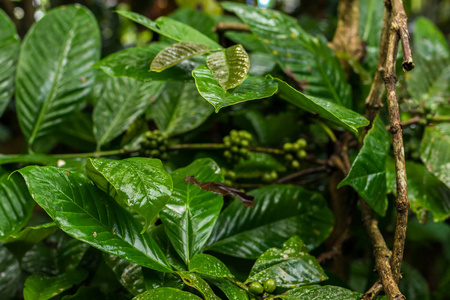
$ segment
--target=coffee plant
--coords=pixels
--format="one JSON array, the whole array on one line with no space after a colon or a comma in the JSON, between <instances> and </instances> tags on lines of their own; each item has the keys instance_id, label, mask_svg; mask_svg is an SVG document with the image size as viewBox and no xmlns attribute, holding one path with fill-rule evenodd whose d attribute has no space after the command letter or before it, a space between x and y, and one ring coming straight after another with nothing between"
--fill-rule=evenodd
<instances>
[{"instance_id":1,"label":"coffee plant","mask_svg":"<svg viewBox=\"0 0 450 300\"><path fill-rule=\"evenodd\" d=\"M239 1L231 2L213 1L117 1L84 1L85 6L64 1L6 1L0 5L0 60L0 258L0 299L230 299L235 300L294 299L449 299L450 271L450 46L443 32L429 19L417 16L417 1L405 1L406 12L414 16L408 23L402 0L370 1L344 0L327 4L327 20L301 14L288 6L301 1Z\"/></svg>"}]
</instances>

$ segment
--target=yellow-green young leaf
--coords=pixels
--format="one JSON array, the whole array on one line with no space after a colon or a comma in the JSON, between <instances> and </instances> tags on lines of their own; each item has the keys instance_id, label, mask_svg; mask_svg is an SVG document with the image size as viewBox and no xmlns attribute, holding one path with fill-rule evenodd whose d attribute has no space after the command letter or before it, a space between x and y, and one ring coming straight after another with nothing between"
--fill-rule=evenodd
<instances>
[{"instance_id":1,"label":"yellow-green young leaf","mask_svg":"<svg viewBox=\"0 0 450 300\"><path fill-rule=\"evenodd\" d=\"M183 61L195 56L204 54L210 51L209 47L203 44L198 43L186 42L182 42L180 43L174 44L166 48L159 52L152 62L150 67L150 71L160 72L173 66Z\"/></svg>"},{"instance_id":2,"label":"yellow-green young leaf","mask_svg":"<svg viewBox=\"0 0 450 300\"><path fill-rule=\"evenodd\" d=\"M183 271L184 272L179 272L177 273L182 279L185 284L195 289L202 294L203 298L206 300L220 300L220 298L216 296L211 288L206 281L203 280L201 276L195 273L194 273Z\"/></svg>"},{"instance_id":3,"label":"yellow-green young leaf","mask_svg":"<svg viewBox=\"0 0 450 300\"><path fill-rule=\"evenodd\" d=\"M235 45L224 50L213 53L207 56L207 64L209 69L211 70L214 77L220 85L225 91L237 86L243 82L250 68L250 62L249 57L242 45Z\"/></svg>"}]
</instances>

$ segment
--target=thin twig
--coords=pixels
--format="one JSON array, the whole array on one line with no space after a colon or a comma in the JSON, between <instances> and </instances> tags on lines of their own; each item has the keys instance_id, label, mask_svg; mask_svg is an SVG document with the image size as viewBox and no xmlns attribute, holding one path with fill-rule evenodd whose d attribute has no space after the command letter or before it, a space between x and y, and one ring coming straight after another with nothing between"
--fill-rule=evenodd
<instances>
[{"instance_id":1,"label":"thin twig","mask_svg":"<svg viewBox=\"0 0 450 300\"><path fill-rule=\"evenodd\" d=\"M315 167L299 171L300 172L293 173L286 176L276 181L276 183L283 183L297 178L302 176L319 172L326 171L327 169L328 168L324 165L316 167Z\"/></svg>"}]
</instances>

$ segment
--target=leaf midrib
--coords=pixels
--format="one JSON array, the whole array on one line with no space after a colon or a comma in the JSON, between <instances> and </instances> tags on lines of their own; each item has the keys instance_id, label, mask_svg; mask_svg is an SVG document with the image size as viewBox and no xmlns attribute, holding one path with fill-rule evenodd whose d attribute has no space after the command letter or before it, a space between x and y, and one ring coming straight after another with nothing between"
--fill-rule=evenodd
<instances>
[{"instance_id":1,"label":"leaf midrib","mask_svg":"<svg viewBox=\"0 0 450 300\"><path fill-rule=\"evenodd\" d=\"M69 50L75 35L73 34L78 27L78 22L75 21L78 17L78 11L74 18L73 25L67 34L62 53L59 57L55 76L54 77L49 94L45 99L40 111L31 135L29 139L29 144L30 150L33 143L37 136L39 130L43 121L45 115L49 106L53 101L56 97L57 92L59 88L58 85L60 79L62 75L63 70L66 65L65 61L68 56Z\"/></svg>"},{"instance_id":2,"label":"leaf midrib","mask_svg":"<svg viewBox=\"0 0 450 300\"><path fill-rule=\"evenodd\" d=\"M106 130L98 142L98 147L100 150L100 148L108 137L112 130L122 118L118 117L121 116L126 108L128 108L129 101L128 100L139 93L141 86L140 87L138 83L133 87L135 87L130 94L127 94L125 101L121 104L123 104L120 108L118 112L114 117L112 122L110 126L108 126Z\"/></svg>"},{"instance_id":3,"label":"leaf midrib","mask_svg":"<svg viewBox=\"0 0 450 300\"><path fill-rule=\"evenodd\" d=\"M130 246L130 247L149 259L153 262L166 268L166 266L162 264L158 261L150 257L145 253L138 249L127 241L121 236L116 234L114 235L112 231L106 225L102 223L96 218L82 207L76 202L71 200L73 199L72 198L60 189L52 182L48 181L49 184L59 192L66 197L68 202L72 203L77 207L83 212L85 213L98 224L100 225L98 226L107 230L104 230L108 232L115 237L120 238L124 243ZM72 191L72 184L69 185L71 189ZM62 198L61 201L65 201Z\"/></svg>"}]
</instances>

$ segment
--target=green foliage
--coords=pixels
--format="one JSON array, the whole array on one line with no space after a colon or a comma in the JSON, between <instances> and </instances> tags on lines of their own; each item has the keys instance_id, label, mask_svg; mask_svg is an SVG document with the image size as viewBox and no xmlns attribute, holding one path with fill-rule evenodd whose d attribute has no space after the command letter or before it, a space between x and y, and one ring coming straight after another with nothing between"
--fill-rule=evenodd
<instances>
[{"instance_id":1,"label":"green foliage","mask_svg":"<svg viewBox=\"0 0 450 300\"><path fill-rule=\"evenodd\" d=\"M312 34L332 30L337 3L329 3L319 22L310 16L311 27L303 14L281 12L288 7L280 4L273 10L233 2L203 1L175 1L180 9L155 5L151 9L119 3L117 13L109 11L103 1L87 1L89 7L70 5L49 9L54 1L47 2L35 13L36 21L27 31L29 16L12 20L0 10L0 194L0 299L234 299L238 300L285 299L318 299L357 300L377 278L370 253L370 242L361 227L357 193L371 206L382 233L394 237L396 181L385 108L370 125L363 105L377 64L383 5L380 1L360 1L359 35L367 44L367 56L359 63L346 53L335 53L325 37ZM411 29L415 70L399 77L397 88L403 125L408 192L411 205L400 289L410 299L445 299L450 279L450 227L449 128L449 47L445 35L428 19L417 17ZM434 260L424 266L423 253ZM353 70L340 67L346 59ZM124 43L136 39L139 46ZM17 33L24 36L22 44Z\"/></svg>"}]
</instances>

